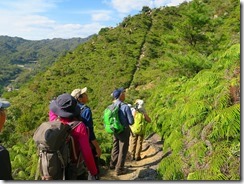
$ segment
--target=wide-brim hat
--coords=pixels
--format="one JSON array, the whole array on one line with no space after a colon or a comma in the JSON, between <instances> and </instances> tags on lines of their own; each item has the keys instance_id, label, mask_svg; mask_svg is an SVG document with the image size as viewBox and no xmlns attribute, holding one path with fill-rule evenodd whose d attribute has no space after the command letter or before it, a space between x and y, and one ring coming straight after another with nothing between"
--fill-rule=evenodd
<instances>
[{"instance_id":1,"label":"wide-brim hat","mask_svg":"<svg viewBox=\"0 0 244 184\"><path fill-rule=\"evenodd\" d=\"M61 117L70 118L72 118L78 116L80 113L80 109L77 105L77 102L75 98L69 94L68 93L64 93L64 94L58 96L57 99L52 101L49 106L50 110L57 115Z\"/></svg>"}]
</instances>

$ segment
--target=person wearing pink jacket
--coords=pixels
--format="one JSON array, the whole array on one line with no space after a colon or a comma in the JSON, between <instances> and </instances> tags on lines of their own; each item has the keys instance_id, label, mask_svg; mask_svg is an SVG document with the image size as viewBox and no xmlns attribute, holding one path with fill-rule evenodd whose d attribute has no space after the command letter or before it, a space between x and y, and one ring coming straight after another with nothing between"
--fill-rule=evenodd
<instances>
[{"instance_id":1,"label":"person wearing pink jacket","mask_svg":"<svg viewBox=\"0 0 244 184\"><path fill-rule=\"evenodd\" d=\"M80 108L78 108L76 99L68 93L64 93L64 94L58 96L56 100L54 100L50 103L49 110L50 108L49 115L49 121L54 121L58 120L65 124L76 120L77 122L79 116L80 110ZM83 159L88 171L93 176L90 178L87 179L89 180L95 180L97 175L98 171L96 167L92 152L89 141L89 134L88 130L83 122L82 122L73 130L72 131L72 135L75 141L76 145L81 152Z\"/></svg>"}]
</instances>

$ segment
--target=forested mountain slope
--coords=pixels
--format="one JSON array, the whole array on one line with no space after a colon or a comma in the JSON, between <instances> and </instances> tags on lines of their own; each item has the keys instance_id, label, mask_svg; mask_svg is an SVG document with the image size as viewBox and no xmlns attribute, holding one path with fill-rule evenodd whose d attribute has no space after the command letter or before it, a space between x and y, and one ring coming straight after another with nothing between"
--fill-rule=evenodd
<instances>
[{"instance_id":1,"label":"forested mountain slope","mask_svg":"<svg viewBox=\"0 0 244 184\"><path fill-rule=\"evenodd\" d=\"M90 101L89 105L93 113L97 137L101 145L103 154L101 158L108 163L112 142L111 135L106 134L103 127L102 116L103 110L112 100L110 95L114 88L123 86L127 88L126 101L132 104L138 97L146 100L146 108L151 117L153 122L147 126L147 134L155 132L162 136L163 142L163 152L169 155L160 162L158 171L160 180L240 180L240 2L236 0L195 0L189 3L184 3L176 7L165 7L150 10L147 6L143 8L140 14L126 17L116 28L102 28L99 33L86 43L79 46L72 52L68 53L57 61L45 72L37 76L17 91L4 93L4 97L10 100L12 104L8 112L8 120L3 133L0 137L5 146L11 148L11 156L15 178L26 180L34 179L37 161L36 149L32 139L33 133L40 123L47 119L49 101L54 97L64 92L70 92L76 88L88 87Z\"/></svg>"},{"instance_id":2,"label":"forested mountain slope","mask_svg":"<svg viewBox=\"0 0 244 184\"><path fill-rule=\"evenodd\" d=\"M8 86L14 88L18 88L30 78L39 72L43 71L54 62L61 56L74 49L78 45L88 40L90 37L86 38L58 39L59 38L36 41L27 40L17 37L0 36L0 89L0 95L4 87Z\"/></svg>"}]
</instances>

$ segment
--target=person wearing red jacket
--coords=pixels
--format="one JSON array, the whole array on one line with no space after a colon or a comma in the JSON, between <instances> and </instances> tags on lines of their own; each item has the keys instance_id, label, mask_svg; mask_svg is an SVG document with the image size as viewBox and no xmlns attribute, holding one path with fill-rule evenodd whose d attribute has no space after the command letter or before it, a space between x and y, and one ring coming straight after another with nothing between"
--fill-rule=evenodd
<instances>
[{"instance_id":1,"label":"person wearing red jacket","mask_svg":"<svg viewBox=\"0 0 244 184\"><path fill-rule=\"evenodd\" d=\"M49 115L49 121L53 121L58 120L65 124L66 124L75 120L78 120L79 115L80 111L80 108L78 108L76 99L68 93L64 93L64 94L58 96L56 100L54 100L50 103L49 110L50 108ZM88 171L92 174L92 178L88 178L91 180L95 180L98 173L97 167L96 167L92 152L89 141L89 135L88 130L83 122L82 122L73 130L72 131L72 135L74 139L76 144L81 152L83 159Z\"/></svg>"}]
</instances>

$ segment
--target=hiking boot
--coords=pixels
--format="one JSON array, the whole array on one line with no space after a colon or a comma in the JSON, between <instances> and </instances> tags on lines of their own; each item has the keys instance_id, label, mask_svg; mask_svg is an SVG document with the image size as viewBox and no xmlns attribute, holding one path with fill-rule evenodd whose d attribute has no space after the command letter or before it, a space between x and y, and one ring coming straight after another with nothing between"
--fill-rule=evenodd
<instances>
[{"instance_id":1,"label":"hiking boot","mask_svg":"<svg viewBox=\"0 0 244 184\"><path fill-rule=\"evenodd\" d=\"M109 167L110 170L114 170L115 168L115 166L111 165Z\"/></svg>"},{"instance_id":2,"label":"hiking boot","mask_svg":"<svg viewBox=\"0 0 244 184\"><path fill-rule=\"evenodd\" d=\"M141 160L141 157L138 157L134 160L139 161Z\"/></svg>"},{"instance_id":3,"label":"hiking boot","mask_svg":"<svg viewBox=\"0 0 244 184\"><path fill-rule=\"evenodd\" d=\"M127 171L124 167L123 169L116 170L115 173L116 171L116 176L122 175L127 173Z\"/></svg>"}]
</instances>

